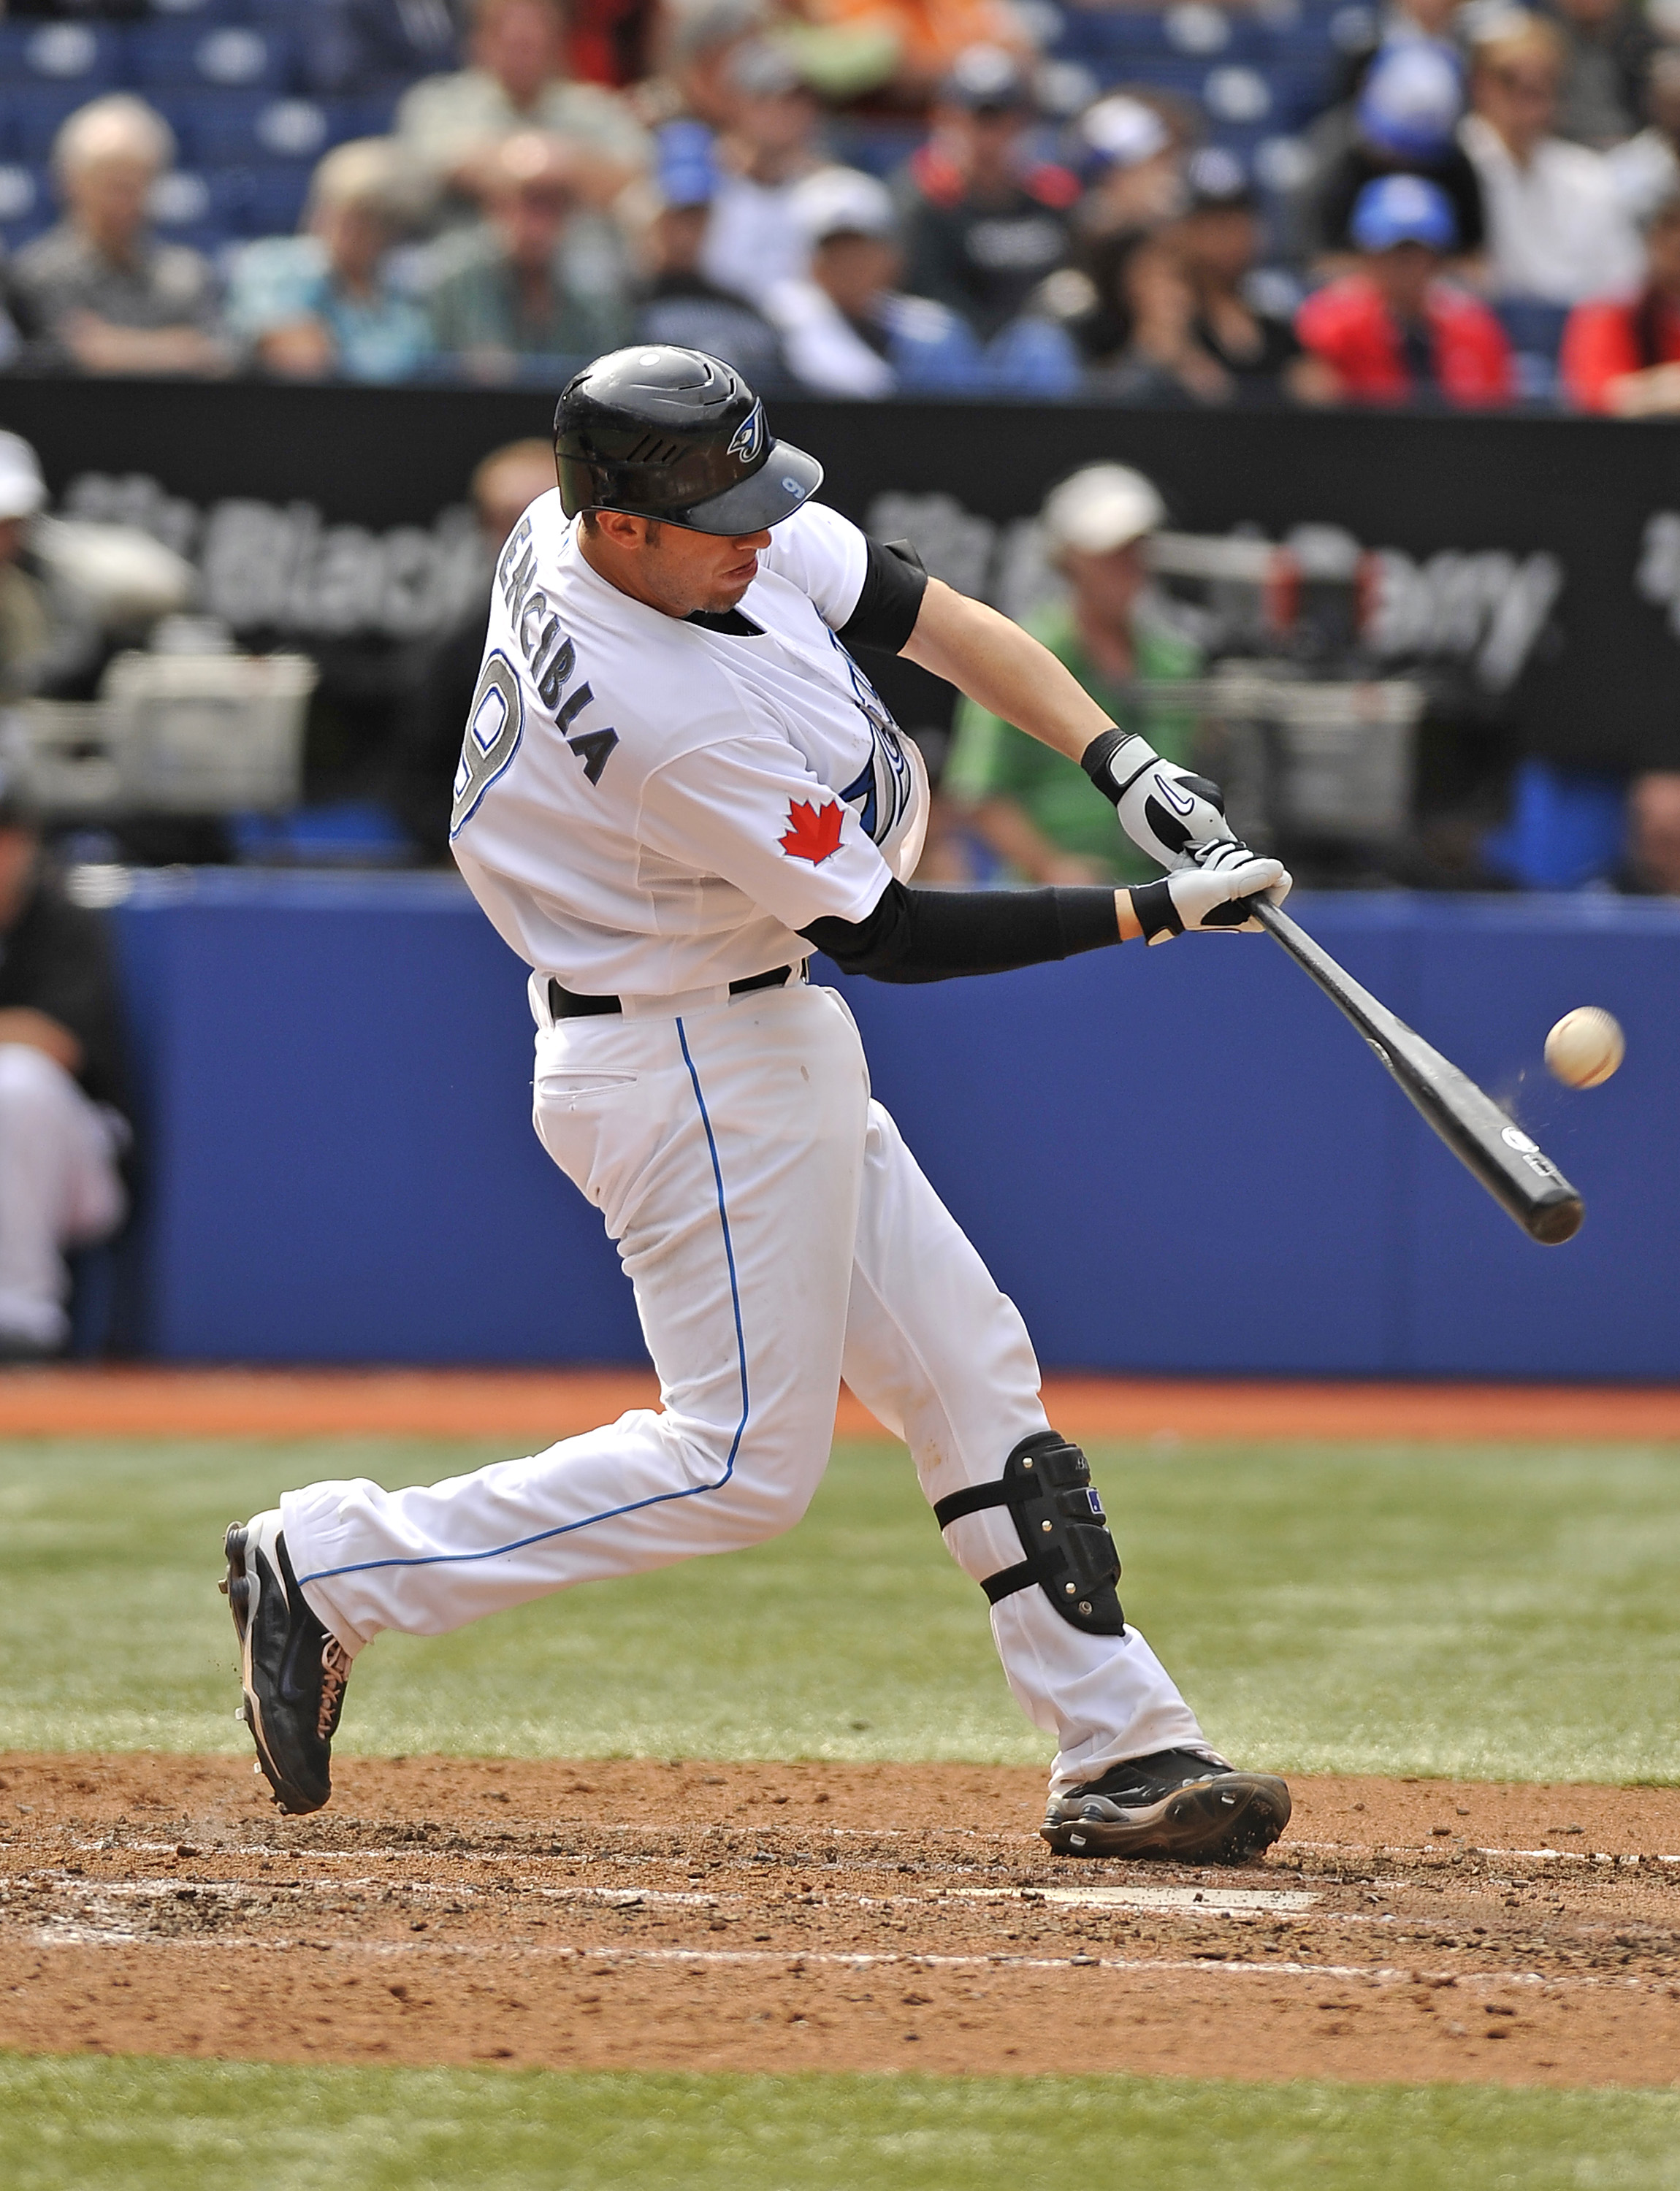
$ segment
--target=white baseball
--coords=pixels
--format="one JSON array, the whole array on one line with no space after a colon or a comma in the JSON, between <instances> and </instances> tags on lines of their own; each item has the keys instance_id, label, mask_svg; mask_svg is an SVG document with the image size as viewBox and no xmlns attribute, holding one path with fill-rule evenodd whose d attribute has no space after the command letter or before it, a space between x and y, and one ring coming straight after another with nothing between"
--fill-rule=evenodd
<instances>
[{"instance_id":1,"label":"white baseball","mask_svg":"<svg viewBox=\"0 0 1680 2191\"><path fill-rule=\"evenodd\" d=\"M1603 1008L1589 1006L1575 1009L1563 1016L1552 1029L1545 1042L1545 1061L1554 1076L1566 1085L1582 1090L1600 1085L1612 1076L1622 1062L1626 1047L1623 1032L1616 1019Z\"/></svg>"}]
</instances>

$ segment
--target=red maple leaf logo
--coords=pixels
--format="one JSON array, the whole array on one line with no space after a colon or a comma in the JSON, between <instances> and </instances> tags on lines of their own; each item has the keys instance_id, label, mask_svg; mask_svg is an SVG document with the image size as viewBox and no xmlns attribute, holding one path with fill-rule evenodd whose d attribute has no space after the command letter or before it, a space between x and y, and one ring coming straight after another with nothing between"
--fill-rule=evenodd
<instances>
[{"instance_id":1,"label":"red maple leaf logo","mask_svg":"<svg viewBox=\"0 0 1680 2191\"><path fill-rule=\"evenodd\" d=\"M815 867L839 850L843 818L842 809L838 802L831 800L817 807L805 801L789 801L788 831L778 840L786 856L810 861Z\"/></svg>"}]
</instances>

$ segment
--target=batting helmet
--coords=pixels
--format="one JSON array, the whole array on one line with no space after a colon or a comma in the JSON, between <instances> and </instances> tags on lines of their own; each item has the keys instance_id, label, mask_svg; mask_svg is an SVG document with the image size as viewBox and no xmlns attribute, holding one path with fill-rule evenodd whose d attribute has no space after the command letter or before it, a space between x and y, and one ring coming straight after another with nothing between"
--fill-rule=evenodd
<instances>
[{"instance_id":1,"label":"batting helmet","mask_svg":"<svg viewBox=\"0 0 1680 2191\"><path fill-rule=\"evenodd\" d=\"M823 469L812 458L786 443L771 441L761 401L732 367L697 350L663 344L628 348L607 354L574 377L560 396L555 420L555 447L561 503L568 517L592 509L612 509L717 535L748 534L773 525L797 509L821 485Z\"/></svg>"}]
</instances>

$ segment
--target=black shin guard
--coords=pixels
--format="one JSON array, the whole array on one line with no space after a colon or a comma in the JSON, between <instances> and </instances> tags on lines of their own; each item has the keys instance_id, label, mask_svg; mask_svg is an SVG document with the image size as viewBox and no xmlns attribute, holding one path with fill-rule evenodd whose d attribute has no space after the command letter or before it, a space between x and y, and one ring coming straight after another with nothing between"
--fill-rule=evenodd
<instances>
[{"instance_id":1,"label":"black shin guard","mask_svg":"<svg viewBox=\"0 0 1680 2191\"><path fill-rule=\"evenodd\" d=\"M1010 1454L1000 1481L955 1492L935 1504L934 1512L942 1531L960 1517L997 1505L1009 1508L1026 1556L1020 1562L987 1578L982 1585L992 1602L1037 1584L1070 1625L1092 1634L1124 1635L1125 1620L1117 1591L1121 1563L1083 1451L1051 1430L1024 1439Z\"/></svg>"}]
</instances>

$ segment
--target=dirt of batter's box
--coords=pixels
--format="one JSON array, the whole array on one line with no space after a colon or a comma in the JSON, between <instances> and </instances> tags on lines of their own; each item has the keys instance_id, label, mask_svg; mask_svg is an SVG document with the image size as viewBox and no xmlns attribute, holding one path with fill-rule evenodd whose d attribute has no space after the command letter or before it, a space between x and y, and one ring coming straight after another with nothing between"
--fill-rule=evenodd
<instances>
[{"instance_id":1,"label":"dirt of batter's box","mask_svg":"<svg viewBox=\"0 0 1680 2191\"><path fill-rule=\"evenodd\" d=\"M1043 1780L994 1767L341 1759L333 1805L310 1819L279 1818L242 1761L143 1757L0 1757L0 2047L165 2052L286 2060L697 2069L895 2069L975 2073L1119 2070L1233 2076L1658 2085L1680 2081L1680 1790L1307 1778L1285 1839L1259 1864L1233 1869L1056 1858L1036 1837Z\"/></svg>"}]
</instances>

